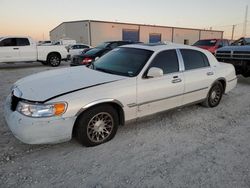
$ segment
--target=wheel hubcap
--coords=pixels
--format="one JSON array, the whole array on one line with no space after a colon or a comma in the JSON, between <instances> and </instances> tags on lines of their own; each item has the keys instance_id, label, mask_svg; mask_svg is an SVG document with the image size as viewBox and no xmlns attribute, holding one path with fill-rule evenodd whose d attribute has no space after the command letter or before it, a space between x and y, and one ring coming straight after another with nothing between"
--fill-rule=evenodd
<instances>
[{"instance_id":1,"label":"wheel hubcap","mask_svg":"<svg viewBox=\"0 0 250 188\"><path fill-rule=\"evenodd\" d=\"M215 86L213 90L210 95L210 100L212 104L213 105L217 104L220 100L221 96L221 90L219 86Z\"/></svg>"},{"instance_id":2,"label":"wheel hubcap","mask_svg":"<svg viewBox=\"0 0 250 188\"><path fill-rule=\"evenodd\" d=\"M50 62L51 62L52 65L57 65L59 62L59 58L57 57L52 57Z\"/></svg>"},{"instance_id":3,"label":"wheel hubcap","mask_svg":"<svg viewBox=\"0 0 250 188\"><path fill-rule=\"evenodd\" d=\"M102 142L109 137L112 132L114 123L113 120L112 116L108 113L104 112L103 112L96 114L89 122L87 128L87 135L89 139L93 142L97 143Z\"/></svg>"}]
</instances>

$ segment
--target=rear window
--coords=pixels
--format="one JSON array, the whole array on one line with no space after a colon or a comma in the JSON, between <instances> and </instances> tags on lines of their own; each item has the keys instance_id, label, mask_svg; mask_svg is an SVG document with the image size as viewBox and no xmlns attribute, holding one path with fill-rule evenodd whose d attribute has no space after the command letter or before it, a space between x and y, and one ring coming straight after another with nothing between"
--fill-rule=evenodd
<instances>
[{"instance_id":1,"label":"rear window","mask_svg":"<svg viewBox=\"0 0 250 188\"><path fill-rule=\"evenodd\" d=\"M194 46L215 46L215 45L217 41L218 40L201 40L197 41L197 42L192 45Z\"/></svg>"},{"instance_id":2,"label":"rear window","mask_svg":"<svg viewBox=\"0 0 250 188\"><path fill-rule=\"evenodd\" d=\"M92 49L86 52L85 55L89 55L90 56L94 55L102 50L103 49L95 48L93 49Z\"/></svg>"},{"instance_id":3,"label":"rear window","mask_svg":"<svg viewBox=\"0 0 250 188\"><path fill-rule=\"evenodd\" d=\"M190 70L200 68L206 67L210 66L207 58L206 55L201 52L194 50L186 49L182 49L180 50L183 58L185 69L186 70Z\"/></svg>"},{"instance_id":4,"label":"rear window","mask_svg":"<svg viewBox=\"0 0 250 188\"><path fill-rule=\"evenodd\" d=\"M16 39L17 45L18 46L26 46L30 45L30 43L28 39L26 38L18 38Z\"/></svg>"}]
</instances>

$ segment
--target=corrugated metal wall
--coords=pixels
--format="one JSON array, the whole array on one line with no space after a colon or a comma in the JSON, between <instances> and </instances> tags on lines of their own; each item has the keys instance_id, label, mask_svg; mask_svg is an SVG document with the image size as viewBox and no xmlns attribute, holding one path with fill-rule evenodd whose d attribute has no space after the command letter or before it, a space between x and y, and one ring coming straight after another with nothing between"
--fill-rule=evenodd
<instances>
[{"instance_id":1,"label":"corrugated metal wall","mask_svg":"<svg viewBox=\"0 0 250 188\"><path fill-rule=\"evenodd\" d=\"M75 22L66 22L60 25L54 29L50 32L51 40L58 40L62 38L70 38L74 39L78 42L89 44L95 46L102 42L106 41L115 40L121 40L125 37L122 35L126 35L129 33L123 31L132 31L139 32L139 41L147 43L150 42L150 35L156 34L161 36L161 41L171 41L177 43L183 44L185 43L191 45L200 39L217 38L222 38L224 33L220 31L200 30L196 29L178 28L159 26L142 25L111 22L93 21L77 21Z\"/></svg>"}]
</instances>

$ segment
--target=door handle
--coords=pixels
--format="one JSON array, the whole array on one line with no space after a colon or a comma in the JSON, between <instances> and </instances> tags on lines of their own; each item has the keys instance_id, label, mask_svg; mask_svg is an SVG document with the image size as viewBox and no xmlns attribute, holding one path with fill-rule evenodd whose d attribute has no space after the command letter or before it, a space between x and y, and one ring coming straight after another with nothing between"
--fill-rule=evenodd
<instances>
[{"instance_id":1,"label":"door handle","mask_svg":"<svg viewBox=\"0 0 250 188\"><path fill-rule=\"evenodd\" d=\"M14 50L18 50L20 48L13 48Z\"/></svg>"},{"instance_id":2,"label":"door handle","mask_svg":"<svg viewBox=\"0 0 250 188\"><path fill-rule=\"evenodd\" d=\"M173 83L178 83L182 81L182 79L178 78L177 79L173 79L172 82Z\"/></svg>"},{"instance_id":3,"label":"door handle","mask_svg":"<svg viewBox=\"0 0 250 188\"><path fill-rule=\"evenodd\" d=\"M212 72L207 72L207 76L210 76L215 74Z\"/></svg>"}]
</instances>

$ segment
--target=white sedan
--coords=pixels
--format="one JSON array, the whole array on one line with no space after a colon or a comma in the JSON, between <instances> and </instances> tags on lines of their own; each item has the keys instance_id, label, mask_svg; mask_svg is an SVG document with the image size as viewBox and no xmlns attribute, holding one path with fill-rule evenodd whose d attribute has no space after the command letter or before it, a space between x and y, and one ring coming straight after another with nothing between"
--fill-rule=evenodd
<instances>
[{"instance_id":1,"label":"white sedan","mask_svg":"<svg viewBox=\"0 0 250 188\"><path fill-rule=\"evenodd\" d=\"M94 146L108 141L114 137L117 131L119 125L123 125L129 120L139 118L156 113L188 104L201 103L208 107L216 107L220 102L223 94L228 92L236 86L237 79L233 65L218 62L212 54L204 50L189 46L173 44L137 44L135 45L128 45L114 49L92 64L91 69L83 66L67 68L39 73L24 78L18 81L13 85L11 93L6 100L5 111L5 116L7 123L14 135L24 143L35 144L55 143L70 140L74 134L78 140L85 146Z\"/></svg>"}]
</instances>

